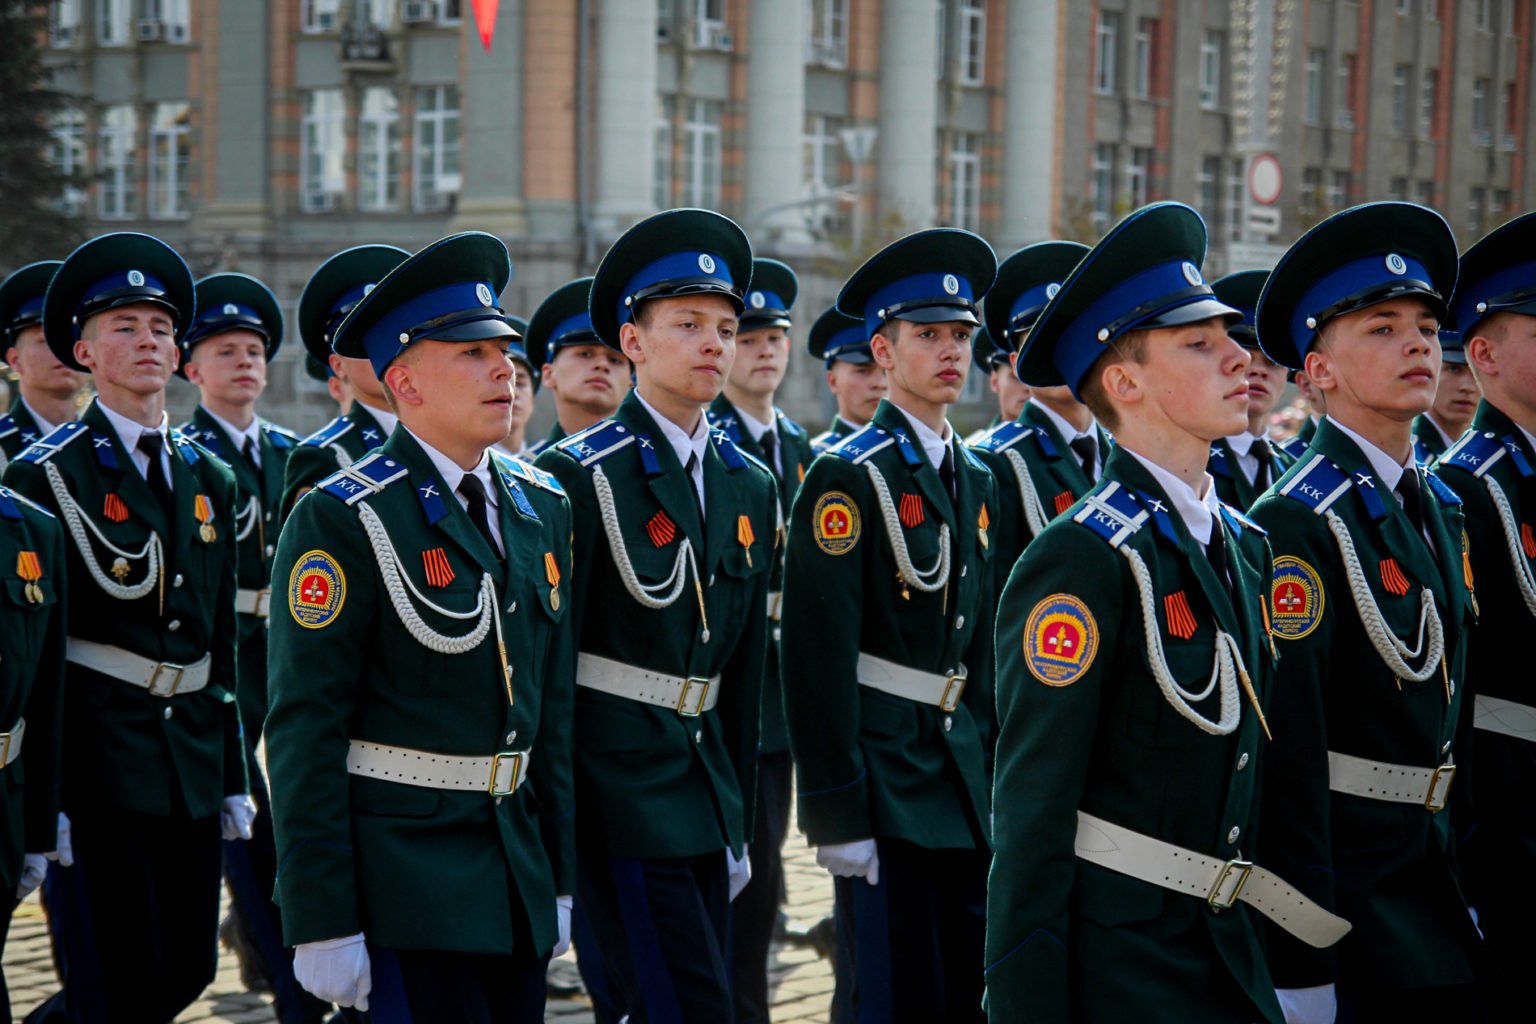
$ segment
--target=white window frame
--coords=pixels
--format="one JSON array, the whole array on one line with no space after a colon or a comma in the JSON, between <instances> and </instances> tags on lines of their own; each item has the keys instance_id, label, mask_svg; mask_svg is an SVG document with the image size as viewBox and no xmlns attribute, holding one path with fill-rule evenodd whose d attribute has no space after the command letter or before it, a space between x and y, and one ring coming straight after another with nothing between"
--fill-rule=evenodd
<instances>
[{"instance_id":1,"label":"white window frame","mask_svg":"<svg viewBox=\"0 0 1536 1024\"><path fill-rule=\"evenodd\" d=\"M1469 233L1474 237L1480 236L1483 232L1484 217L1487 201L1488 191L1485 186L1476 185L1469 187L1467 209L1467 219L1466 226Z\"/></svg>"},{"instance_id":2,"label":"white window frame","mask_svg":"<svg viewBox=\"0 0 1536 1024\"><path fill-rule=\"evenodd\" d=\"M103 108L98 129L98 157L96 163L99 170L97 215L101 219L131 219L137 215L137 150L138 116L133 104L117 104Z\"/></svg>"},{"instance_id":3,"label":"white window frame","mask_svg":"<svg viewBox=\"0 0 1536 1024\"><path fill-rule=\"evenodd\" d=\"M1351 173L1345 170L1335 169L1329 171L1325 181L1326 199L1330 212L1336 212L1345 208L1348 203L1349 187L1351 183Z\"/></svg>"},{"instance_id":4,"label":"white window frame","mask_svg":"<svg viewBox=\"0 0 1536 1024\"><path fill-rule=\"evenodd\" d=\"M80 37L81 15L81 0L50 0L48 14L49 36L49 46L53 48L67 48L77 45Z\"/></svg>"},{"instance_id":5,"label":"white window frame","mask_svg":"<svg viewBox=\"0 0 1536 1024\"><path fill-rule=\"evenodd\" d=\"M1098 142L1094 145L1090 181L1091 221L1097 235L1102 235L1107 232L1113 220L1115 207L1114 174L1118 153L1115 143Z\"/></svg>"},{"instance_id":6,"label":"white window frame","mask_svg":"<svg viewBox=\"0 0 1536 1024\"><path fill-rule=\"evenodd\" d=\"M1222 86L1225 45L1225 37L1219 30L1207 29L1202 33L1200 48L1199 79L1199 101L1202 108L1210 110L1219 109L1222 104Z\"/></svg>"},{"instance_id":7,"label":"white window frame","mask_svg":"<svg viewBox=\"0 0 1536 1024\"><path fill-rule=\"evenodd\" d=\"M1138 209L1146 204L1148 200L1152 152L1151 148L1132 146L1125 164L1125 190L1131 210Z\"/></svg>"},{"instance_id":8,"label":"white window frame","mask_svg":"<svg viewBox=\"0 0 1536 1024\"><path fill-rule=\"evenodd\" d=\"M986 10L984 0L959 0L958 20L959 24L958 55L959 81L961 85L975 87L983 85L985 77L986 34Z\"/></svg>"},{"instance_id":9,"label":"white window frame","mask_svg":"<svg viewBox=\"0 0 1536 1024\"><path fill-rule=\"evenodd\" d=\"M982 138L979 133L956 131L951 133L951 145L949 154L950 188L949 220L951 226L975 232L980 231Z\"/></svg>"},{"instance_id":10,"label":"white window frame","mask_svg":"<svg viewBox=\"0 0 1536 1024\"><path fill-rule=\"evenodd\" d=\"M1334 120L1336 127L1351 131L1355 126L1352 101L1354 89L1354 81L1356 65L1352 59L1356 55L1340 53L1338 59L1335 75Z\"/></svg>"},{"instance_id":11,"label":"white window frame","mask_svg":"<svg viewBox=\"0 0 1536 1024\"><path fill-rule=\"evenodd\" d=\"M1492 0L1475 0L1475 26L1477 30L1491 33L1493 26Z\"/></svg>"},{"instance_id":12,"label":"white window frame","mask_svg":"<svg viewBox=\"0 0 1536 1024\"><path fill-rule=\"evenodd\" d=\"M803 175L807 195L821 195L835 190L840 183L838 179L840 163L840 137L841 119L819 114L807 114L803 141L804 160Z\"/></svg>"},{"instance_id":13,"label":"white window frame","mask_svg":"<svg viewBox=\"0 0 1536 1024\"><path fill-rule=\"evenodd\" d=\"M1472 145L1490 145L1492 138L1492 128L1490 104L1491 79L1484 77L1474 77L1471 88L1471 107L1470 116Z\"/></svg>"},{"instance_id":14,"label":"white window frame","mask_svg":"<svg viewBox=\"0 0 1536 1024\"><path fill-rule=\"evenodd\" d=\"M676 108L676 98L671 95L658 95L655 127L655 160L653 168L653 201L658 209L667 209L673 206L674 150L674 136L673 125Z\"/></svg>"},{"instance_id":15,"label":"white window frame","mask_svg":"<svg viewBox=\"0 0 1536 1024\"><path fill-rule=\"evenodd\" d=\"M1438 69L1425 69L1421 72L1419 96L1419 127L1420 137L1426 139L1432 138L1434 130L1434 122L1438 100Z\"/></svg>"},{"instance_id":16,"label":"white window frame","mask_svg":"<svg viewBox=\"0 0 1536 1024\"><path fill-rule=\"evenodd\" d=\"M299 204L301 212L310 213L328 212L339 208L346 190L345 169L345 96L340 88L310 90L301 94L299 186Z\"/></svg>"},{"instance_id":17,"label":"white window frame","mask_svg":"<svg viewBox=\"0 0 1536 1024\"><path fill-rule=\"evenodd\" d=\"M190 104L185 101L156 103L150 122L148 174L148 216L154 219L180 219L190 215Z\"/></svg>"},{"instance_id":18,"label":"white window frame","mask_svg":"<svg viewBox=\"0 0 1536 1024\"><path fill-rule=\"evenodd\" d=\"M163 29L162 41L172 43L186 43L190 41L190 0L139 0L139 23L159 24Z\"/></svg>"},{"instance_id":19,"label":"white window frame","mask_svg":"<svg viewBox=\"0 0 1536 1024\"><path fill-rule=\"evenodd\" d=\"M1326 64L1326 51L1320 48L1308 49L1304 71L1303 118L1305 124L1317 125L1321 123L1324 104L1324 68Z\"/></svg>"},{"instance_id":20,"label":"white window frame","mask_svg":"<svg viewBox=\"0 0 1536 1024\"><path fill-rule=\"evenodd\" d=\"M1196 175L1198 209L1212 231L1216 230L1220 215L1220 183L1222 158L1218 156L1203 156Z\"/></svg>"},{"instance_id":21,"label":"white window frame","mask_svg":"<svg viewBox=\"0 0 1536 1024\"><path fill-rule=\"evenodd\" d=\"M1151 94L1155 40L1158 23L1157 19L1149 17L1139 17L1136 22L1133 38L1132 92L1138 98L1148 98Z\"/></svg>"},{"instance_id":22,"label":"white window frame","mask_svg":"<svg viewBox=\"0 0 1536 1024\"><path fill-rule=\"evenodd\" d=\"M369 86L360 91L357 131L357 208L360 212L387 212L400 210L401 198L402 142L399 92L392 86Z\"/></svg>"},{"instance_id":23,"label":"white window frame","mask_svg":"<svg viewBox=\"0 0 1536 1024\"><path fill-rule=\"evenodd\" d=\"M130 41L132 29L132 0L96 0L95 40L98 46L109 47L127 46Z\"/></svg>"},{"instance_id":24,"label":"white window frame","mask_svg":"<svg viewBox=\"0 0 1536 1024\"><path fill-rule=\"evenodd\" d=\"M437 0L437 24L444 26L455 26L461 24L463 19L463 9L465 0Z\"/></svg>"},{"instance_id":25,"label":"white window frame","mask_svg":"<svg viewBox=\"0 0 1536 1024\"><path fill-rule=\"evenodd\" d=\"M413 126L413 209L419 212L441 212L453 205L450 196L458 193L462 170L460 160L460 98L456 84L416 87Z\"/></svg>"},{"instance_id":26,"label":"white window frame","mask_svg":"<svg viewBox=\"0 0 1536 1024\"><path fill-rule=\"evenodd\" d=\"M1244 171L1244 158L1238 157L1229 162L1226 183L1225 205L1226 237L1230 242L1241 242L1244 237L1244 202L1246 191L1246 181Z\"/></svg>"},{"instance_id":27,"label":"white window frame","mask_svg":"<svg viewBox=\"0 0 1536 1024\"><path fill-rule=\"evenodd\" d=\"M1105 10L1101 7L1095 31L1094 91L1102 95L1114 94L1119 88L1119 40L1123 19L1122 12Z\"/></svg>"},{"instance_id":28,"label":"white window frame","mask_svg":"<svg viewBox=\"0 0 1536 1024\"><path fill-rule=\"evenodd\" d=\"M301 0L301 31L307 34L318 34L339 31L342 21L342 0Z\"/></svg>"},{"instance_id":29,"label":"white window frame","mask_svg":"<svg viewBox=\"0 0 1536 1024\"><path fill-rule=\"evenodd\" d=\"M848 24L848 0L804 0L804 14L807 31L806 44L806 63L836 69L845 68L847 60Z\"/></svg>"},{"instance_id":30,"label":"white window frame","mask_svg":"<svg viewBox=\"0 0 1536 1024\"><path fill-rule=\"evenodd\" d=\"M67 107L54 114L50 128L52 139L49 162L65 177L83 175L86 169L86 121L84 111L73 107ZM86 197L84 190L75 186L64 185L59 200L59 208L68 215L76 215L83 211Z\"/></svg>"},{"instance_id":31,"label":"white window frame","mask_svg":"<svg viewBox=\"0 0 1536 1024\"><path fill-rule=\"evenodd\" d=\"M683 201L686 206L715 210L720 207L723 164L723 102L690 97L687 108L687 117L684 123L683 172Z\"/></svg>"},{"instance_id":32,"label":"white window frame","mask_svg":"<svg viewBox=\"0 0 1536 1024\"><path fill-rule=\"evenodd\" d=\"M695 46L707 49L726 49L722 41L730 37L727 28L727 11L726 0L694 0L695 32Z\"/></svg>"},{"instance_id":33,"label":"white window frame","mask_svg":"<svg viewBox=\"0 0 1536 1024\"><path fill-rule=\"evenodd\" d=\"M1391 125L1393 134L1405 137L1408 133L1408 114L1410 85L1412 78L1412 66L1405 64L1399 64L1394 67L1392 90Z\"/></svg>"}]
</instances>

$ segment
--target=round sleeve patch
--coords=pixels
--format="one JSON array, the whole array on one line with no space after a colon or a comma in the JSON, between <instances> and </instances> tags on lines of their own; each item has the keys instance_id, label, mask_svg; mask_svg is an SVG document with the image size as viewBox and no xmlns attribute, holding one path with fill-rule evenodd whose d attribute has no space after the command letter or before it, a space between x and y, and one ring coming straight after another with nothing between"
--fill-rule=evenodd
<instances>
[{"instance_id":1,"label":"round sleeve patch","mask_svg":"<svg viewBox=\"0 0 1536 1024\"><path fill-rule=\"evenodd\" d=\"M1023 634L1023 649L1025 661L1031 673L1042 682L1052 687L1065 687L1079 680L1091 667L1099 642L1098 628L1090 611L1082 601L1071 595L1058 593L1046 597L1037 604L1028 617Z\"/></svg>"},{"instance_id":2,"label":"round sleeve patch","mask_svg":"<svg viewBox=\"0 0 1536 1024\"><path fill-rule=\"evenodd\" d=\"M288 603L293 619L305 628L318 629L330 624L340 612L345 598L345 576L337 561L322 550L310 550L298 560L291 574L288 589Z\"/></svg>"},{"instance_id":3,"label":"round sleeve patch","mask_svg":"<svg viewBox=\"0 0 1536 1024\"><path fill-rule=\"evenodd\" d=\"M1325 605L1325 594L1320 575L1311 565L1293 556L1284 555L1274 559L1274 571L1271 590L1271 621L1274 635L1284 639L1297 639L1307 636L1316 629L1321 619Z\"/></svg>"},{"instance_id":4,"label":"round sleeve patch","mask_svg":"<svg viewBox=\"0 0 1536 1024\"><path fill-rule=\"evenodd\" d=\"M817 546L825 553L833 556L848 553L857 543L862 529L858 507L850 496L843 492L831 491L823 495L815 504L812 515L812 524Z\"/></svg>"}]
</instances>

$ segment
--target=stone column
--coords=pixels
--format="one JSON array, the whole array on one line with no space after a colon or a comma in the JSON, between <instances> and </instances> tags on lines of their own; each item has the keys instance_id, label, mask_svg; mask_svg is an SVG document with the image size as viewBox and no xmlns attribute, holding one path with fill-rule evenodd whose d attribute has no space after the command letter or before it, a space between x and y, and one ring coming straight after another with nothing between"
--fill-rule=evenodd
<instances>
[{"instance_id":1,"label":"stone column","mask_svg":"<svg viewBox=\"0 0 1536 1024\"><path fill-rule=\"evenodd\" d=\"M999 234L1000 255L1006 255L1022 245L1050 238L1053 209L1053 170L1057 154L1056 122L1059 104L1057 93L1059 0L1008 0L1004 46L1003 161L1001 219Z\"/></svg>"},{"instance_id":2,"label":"stone column","mask_svg":"<svg viewBox=\"0 0 1536 1024\"><path fill-rule=\"evenodd\" d=\"M803 142L805 99L804 45L806 37L803 3L769 3L758 0L748 7L745 149L745 224L755 243L771 248L798 246L808 241L802 209L790 205L803 198Z\"/></svg>"},{"instance_id":3,"label":"stone column","mask_svg":"<svg viewBox=\"0 0 1536 1024\"><path fill-rule=\"evenodd\" d=\"M654 211L653 190L658 55L657 48L657 0L597 0L596 55L593 139L595 181L593 211L594 229L601 240L611 240L636 221Z\"/></svg>"},{"instance_id":4,"label":"stone column","mask_svg":"<svg viewBox=\"0 0 1536 1024\"><path fill-rule=\"evenodd\" d=\"M878 118L879 135L874 158L881 218L899 217L904 231L931 227L935 217L938 93L937 70L939 61L934 0L889 0L881 5Z\"/></svg>"}]
</instances>

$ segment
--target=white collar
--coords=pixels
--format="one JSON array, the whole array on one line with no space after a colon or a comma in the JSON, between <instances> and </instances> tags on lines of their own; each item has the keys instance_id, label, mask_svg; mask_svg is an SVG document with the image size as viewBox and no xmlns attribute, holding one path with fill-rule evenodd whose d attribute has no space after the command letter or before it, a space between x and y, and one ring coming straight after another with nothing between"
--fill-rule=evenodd
<instances>
[{"instance_id":1,"label":"white collar","mask_svg":"<svg viewBox=\"0 0 1536 1024\"><path fill-rule=\"evenodd\" d=\"M458 494L458 488L464 477L471 474L479 478L485 490L488 504L492 507L497 507L497 492L490 469L490 459L488 453L484 451L476 466L468 472L406 427L407 431L429 458L448 491L457 500L461 500Z\"/></svg>"},{"instance_id":2,"label":"white collar","mask_svg":"<svg viewBox=\"0 0 1536 1024\"><path fill-rule=\"evenodd\" d=\"M1527 444L1532 451L1536 451L1536 435L1534 435L1523 426L1516 424L1517 428L1524 437Z\"/></svg>"},{"instance_id":3,"label":"white collar","mask_svg":"<svg viewBox=\"0 0 1536 1024\"><path fill-rule=\"evenodd\" d=\"M1144 466L1167 495L1177 513L1194 539L1203 546L1209 544L1220 507L1212 478L1209 473L1203 473L1199 493L1187 483L1146 457L1125 446L1123 441L1117 446L1134 457Z\"/></svg>"},{"instance_id":4,"label":"white collar","mask_svg":"<svg viewBox=\"0 0 1536 1024\"><path fill-rule=\"evenodd\" d=\"M204 413L210 417L236 444L238 449L243 449L245 440L249 439L254 443L258 452L260 448L260 420L254 416L249 426L243 430L236 427L228 421L214 413L205 406L200 406Z\"/></svg>"},{"instance_id":5,"label":"white collar","mask_svg":"<svg viewBox=\"0 0 1536 1024\"><path fill-rule=\"evenodd\" d=\"M762 437L770 431L776 430L776 420L772 422L764 422L759 420L739 407L731 405L754 441L761 443Z\"/></svg>"},{"instance_id":6,"label":"white collar","mask_svg":"<svg viewBox=\"0 0 1536 1024\"><path fill-rule=\"evenodd\" d=\"M38 437L43 438L48 436L61 425L51 423L32 409L23 396L17 395L17 404L27 412L37 425L39 429Z\"/></svg>"},{"instance_id":7,"label":"white collar","mask_svg":"<svg viewBox=\"0 0 1536 1024\"><path fill-rule=\"evenodd\" d=\"M1029 403L1046 415L1064 442L1068 444L1080 437L1092 437L1097 445L1097 435L1091 422L1088 431L1080 431L1063 417L1042 402L1034 402Z\"/></svg>"},{"instance_id":8,"label":"white collar","mask_svg":"<svg viewBox=\"0 0 1536 1024\"><path fill-rule=\"evenodd\" d=\"M892 407L899 411L909 423L932 466L937 469L941 466L945 451L949 446L954 435L953 429L947 419L944 421L942 434L936 432L893 402Z\"/></svg>"},{"instance_id":9,"label":"white collar","mask_svg":"<svg viewBox=\"0 0 1536 1024\"><path fill-rule=\"evenodd\" d=\"M686 468L690 455L696 456L701 471L703 466L710 433L703 409L699 413L699 418L692 435L686 433L676 424L661 414L636 390L635 397L655 422L674 451L679 463Z\"/></svg>"},{"instance_id":10,"label":"white collar","mask_svg":"<svg viewBox=\"0 0 1536 1024\"><path fill-rule=\"evenodd\" d=\"M109 408L97 398L97 406L104 414L113 428L124 448L131 454L136 450L140 439L144 433L154 430L160 433L165 440L168 450L170 446L168 418L163 411L158 427L147 427Z\"/></svg>"},{"instance_id":11,"label":"white collar","mask_svg":"<svg viewBox=\"0 0 1536 1024\"><path fill-rule=\"evenodd\" d=\"M1381 449L1345 425L1337 417L1331 417L1330 422L1350 439L1355 442L1367 459L1375 475L1377 490L1395 491L1408 465L1398 462ZM1409 459L1411 465L1413 457L1410 449ZM1359 484L1358 478L1355 483Z\"/></svg>"},{"instance_id":12,"label":"white collar","mask_svg":"<svg viewBox=\"0 0 1536 1024\"><path fill-rule=\"evenodd\" d=\"M386 408L379 408L368 405L354 399L355 404L363 409L376 420L383 432L386 439L393 433L399 423L398 415Z\"/></svg>"},{"instance_id":13,"label":"white collar","mask_svg":"<svg viewBox=\"0 0 1536 1024\"><path fill-rule=\"evenodd\" d=\"M1256 440L1256 436L1246 431L1239 434L1226 436L1224 439L1235 454L1240 457L1247 456Z\"/></svg>"}]
</instances>

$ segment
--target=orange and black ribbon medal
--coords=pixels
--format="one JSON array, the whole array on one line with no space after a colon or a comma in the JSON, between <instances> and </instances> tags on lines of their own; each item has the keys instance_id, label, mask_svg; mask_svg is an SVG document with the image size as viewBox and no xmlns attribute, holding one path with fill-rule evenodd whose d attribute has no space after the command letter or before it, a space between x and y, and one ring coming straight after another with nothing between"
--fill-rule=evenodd
<instances>
[{"instance_id":1,"label":"orange and black ribbon medal","mask_svg":"<svg viewBox=\"0 0 1536 1024\"><path fill-rule=\"evenodd\" d=\"M32 551L19 551L17 557L16 573L25 583L24 592L29 603L40 604L44 599L42 590L38 583L42 576L42 569L37 553Z\"/></svg>"},{"instance_id":2,"label":"orange and black ribbon medal","mask_svg":"<svg viewBox=\"0 0 1536 1024\"><path fill-rule=\"evenodd\" d=\"M1397 596L1404 596L1410 588L1409 582L1395 558L1389 557L1380 561L1380 570L1383 586L1391 593Z\"/></svg>"},{"instance_id":3,"label":"orange and black ribbon medal","mask_svg":"<svg viewBox=\"0 0 1536 1024\"><path fill-rule=\"evenodd\" d=\"M126 521L129 516L129 511L125 502L115 493L107 493L104 502L103 515L110 521L118 523Z\"/></svg>"},{"instance_id":4,"label":"orange and black ribbon medal","mask_svg":"<svg viewBox=\"0 0 1536 1024\"><path fill-rule=\"evenodd\" d=\"M447 558L445 548L437 547L422 552L425 576L429 585L440 588L448 586L456 576Z\"/></svg>"},{"instance_id":5,"label":"orange and black ribbon medal","mask_svg":"<svg viewBox=\"0 0 1536 1024\"><path fill-rule=\"evenodd\" d=\"M1524 552L1528 558L1536 558L1536 535L1533 535L1532 527L1527 523L1522 523L1521 532L1522 545Z\"/></svg>"},{"instance_id":6,"label":"orange and black ribbon medal","mask_svg":"<svg viewBox=\"0 0 1536 1024\"><path fill-rule=\"evenodd\" d=\"M203 542L212 544L216 539L217 533L211 522L214 518L213 508L207 496L202 494L196 494L194 501L194 512L201 525L199 529L199 535Z\"/></svg>"},{"instance_id":7,"label":"orange and black ribbon medal","mask_svg":"<svg viewBox=\"0 0 1536 1024\"><path fill-rule=\"evenodd\" d=\"M655 547L660 548L670 543L676 537L676 526L664 511L658 511L647 523L645 527L646 532Z\"/></svg>"},{"instance_id":8,"label":"orange and black ribbon medal","mask_svg":"<svg viewBox=\"0 0 1536 1024\"><path fill-rule=\"evenodd\" d=\"M551 609L555 611L559 610L561 602L559 587L561 576L558 563L552 552L546 552L544 556L544 562L546 573L546 578L551 588L549 601Z\"/></svg>"},{"instance_id":9,"label":"orange and black ribbon medal","mask_svg":"<svg viewBox=\"0 0 1536 1024\"><path fill-rule=\"evenodd\" d=\"M1071 491L1062 491L1053 498L1055 513L1058 517L1065 513L1075 502L1075 498Z\"/></svg>"},{"instance_id":10,"label":"orange and black ribbon medal","mask_svg":"<svg viewBox=\"0 0 1536 1024\"><path fill-rule=\"evenodd\" d=\"M977 520L978 530L978 538L983 548L989 547L989 537L988 530L990 523L989 513L986 504L982 503Z\"/></svg>"},{"instance_id":11,"label":"orange and black ribbon medal","mask_svg":"<svg viewBox=\"0 0 1536 1024\"><path fill-rule=\"evenodd\" d=\"M750 517L743 514L738 517L737 532L737 540L743 547L748 567L752 567L752 560L749 547L754 543L755 537Z\"/></svg>"},{"instance_id":12,"label":"orange and black ribbon medal","mask_svg":"<svg viewBox=\"0 0 1536 1024\"><path fill-rule=\"evenodd\" d=\"M1197 628L1197 622L1183 589L1163 598L1168 630L1170 634L1184 640L1191 639Z\"/></svg>"},{"instance_id":13,"label":"orange and black ribbon medal","mask_svg":"<svg viewBox=\"0 0 1536 1024\"><path fill-rule=\"evenodd\" d=\"M901 495L899 506L899 518L904 527L910 529L916 527L925 521L925 512L921 496L905 493Z\"/></svg>"}]
</instances>

